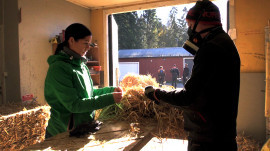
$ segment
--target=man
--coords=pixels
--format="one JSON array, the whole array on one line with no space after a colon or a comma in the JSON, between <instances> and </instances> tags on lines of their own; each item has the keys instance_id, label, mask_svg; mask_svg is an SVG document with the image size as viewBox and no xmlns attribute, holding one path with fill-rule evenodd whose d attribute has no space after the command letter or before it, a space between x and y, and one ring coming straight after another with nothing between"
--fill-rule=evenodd
<instances>
[{"instance_id":1,"label":"man","mask_svg":"<svg viewBox=\"0 0 270 151\"><path fill-rule=\"evenodd\" d=\"M172 75L172 86L174 86L174 88L177 88L177 77L178 79L180 72L179 74L179 70L176 66L176 63L175 65L174 63L173 68L170 69L170 71Z\"/></svg>"},{"instance_id":2,"label":"man","mask_svg":"<svg viewBox=\"0 0 270 151\"><path fill-rule=\"evenodd\" d=\"M190 70L189 72L188 64L185 64L185 66L183 70L183 84L184 86L188 78L189 74Z\"/></svg>"},{"instance_id":3,"label":"man","mask_svg":"<svg viewBox=\"0 0 270 151\"><path fill-rule=\"evenodd\" d=\"M164 82L166 73L165 74L165 69L164 71L163 66L160 66L159 70L158 71L158 80L159 86L162 86Z\"/></svg>"},{"instance_id":4,"label":"man","mask_svg":"<svg viewBox=\"0 0 270 151\"><path fill-rule=\"evenodd\" d=\"M184 126L189 135L188 138L188 151L193 151L197 150L206 151L237 151L236 134L236 123L238 108L240 77L240 60L238 52L233 42L228 35L222 29L219 10L216 5L209 1L204 0L196 2L196 5L189 10L186 18L189 28L188 32L189 38L184 47L185 49L194 54L194 64L190 78L185 85L183 90L179 91L175 90L171 91L167 91L160 89L156 89L150 86L146 88L145 92L146 96L153 100L168 103L183 108Z\"/></svg>"}]
</instances>

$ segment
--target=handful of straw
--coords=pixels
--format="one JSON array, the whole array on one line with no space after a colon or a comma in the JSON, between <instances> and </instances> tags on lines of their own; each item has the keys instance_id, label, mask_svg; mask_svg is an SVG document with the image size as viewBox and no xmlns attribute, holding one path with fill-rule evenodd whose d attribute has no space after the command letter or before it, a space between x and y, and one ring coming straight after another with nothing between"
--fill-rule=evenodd
<instances>
[{"instance_id":1,"label":"handful of straw","mask_svg":"<svg viewBox=\"0 0 270 151\"><path fill-rule=\"evenodd\" d=\"M151 121L157 124L158 131L154 134L158 137L186 138L186 135L183 129L183 122L182 111L171 106L167 104L160 105L156 105L153 101L149 100L144 94L144 88L149 85L151 85L154 87L158 87L159 85L156 80L150 75L143 75L127 74L123 79L120 85L123 89L124 93L121 103L112 105L105 108L100 112L99 119L102 120L106 120L114 118L115 119L128 121L132 123L140 123L140 125L144 125ZM172 90L172 86L163 86L164 89Z\"/></svg>"}]
</instances>

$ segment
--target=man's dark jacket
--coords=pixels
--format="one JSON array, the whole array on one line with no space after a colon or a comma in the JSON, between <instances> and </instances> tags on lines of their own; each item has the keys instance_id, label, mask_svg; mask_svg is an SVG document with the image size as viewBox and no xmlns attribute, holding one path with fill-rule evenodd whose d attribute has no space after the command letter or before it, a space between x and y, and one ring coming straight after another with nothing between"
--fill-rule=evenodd
<instances>
[{"instance_id":1,"label":"man's dark jacket","mask_svg":"<svg viewBox=\"0 0 270 151\"><path fill-rule=\"evenodd\" d=\"M172 79L175 80L178 78L180 73L179 74L179 69L177 68L171 68L170 71L172 75Z\"/></svg>"},{"instance_id":2,"label":"man's dark jacket","mask_svg":"<svg viewBox=\"0 0 270 151\"><path fill-rule=\"evenodd\" d=\"M187 67L185 67L183 71L183 78L189 76L189 68Z\"/></svg>"},{"instance_id":3,"label":"man's dark jacket","mask_svg":"<svg viewBox=\"0 0 270 151\"><path fill-rule=\"evenodd\" d=\"M238 52L231 38L225 33L221 27L220 27L209 34L195 55L194 60L194 64L191 77L187 82L183 90L179 91L168 91L157 89L155 93L158 99L171 104L174 105L183 107L184 124L185 130L189 132L189 139L202 142L225 141L229 141L236 138L236 121L238 109L239 90L240 80L240 60Z\"/></svg>"}]
</instances>

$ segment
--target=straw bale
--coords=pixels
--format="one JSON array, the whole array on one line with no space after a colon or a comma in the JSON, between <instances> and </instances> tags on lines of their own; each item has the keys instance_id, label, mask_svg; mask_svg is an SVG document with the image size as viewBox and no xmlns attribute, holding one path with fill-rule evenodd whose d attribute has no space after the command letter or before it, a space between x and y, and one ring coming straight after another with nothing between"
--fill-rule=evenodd
<instances>
[{"instance_id":1,"label":"straw bale","mask_svg":"<svg viewBox=\"0 0 270 151\"><path fill-rule=\"evenodd\" d=\"M45 131L50 115L49 106L44 105L46 106L40 106L33 109L28 110L25 108L21 110L25 110L16 113L3 116L0 115L0 150L20 150L24 148L33 144L35 144L44 140L45 136ZM14 107L18 107L20 105L13 105ZM4 108L3 105L2 108ZM7 114L7 112L4 113Z\"/></svg>"},{"instance_id":2,"label":"straw bale","mask_svg":"<svg viewBox=\"0 0 270 151\"><path fill-rule=\"evenodd\" d=\"M183 120L182 111L171 106L167 104L157 105L149 99L144 95L144 88L149 85L156 87L160 86L156 81L156 79L151 77L151 75L134 75L130 74L125 76L122 82L121 81L121 85L126 92L124 96L122 102L123 106L121 112L122 117L124 120L128 120L132 122L146 123L151 119L150 121L157 123L157 132L153 134L159 137L182 138L186 138L186 134L183 128ZM163 89L171 90L175 88L170 86L163 85Z\"/></svg>"},{"instance_id":3,"label":"straw bale","mask_svg":"<svg viewBox=\"0 0 270 151\"><path fill-rule=\"evenodd\" d=\"M138 75L130 73L129 73L127 74L126 74L120 84L120 85L123 89L125 92L127 88L128 89L129 89L133 87L141 87L143 88L149 85L151 85L155 87L158 87L159 85L156 80L156 79L151 76L152 75Z\"/></svg>"},{"instance_id":4,"label":"straw bale","mask_svg":"<svg viewBox=\"0 0 270 151\"><path fill-rule=\"evenodd\" d=\"M238 147L238 151L257 151L261 150L263 144L262 143L262 142L257 141L249 136L247 136L244 132L240 132L240 134L239 132L236 139L237 141Z\"/></svg>"},{"instance_id":5,"label":"straw bale","mask_svg":"<svg viewBox=\"0 0 270 151\"><path fill-rule=\"evenodd\" d=\"M36 108L37 107L42 106L36 101L32 101L31 103L27 103L26 105L26 103L18 102L13 102L5 104L0 106L0 117L2 114L2 116L11 114L16 113L22 111L24 111Z\"/></svg>"}]
</instances>

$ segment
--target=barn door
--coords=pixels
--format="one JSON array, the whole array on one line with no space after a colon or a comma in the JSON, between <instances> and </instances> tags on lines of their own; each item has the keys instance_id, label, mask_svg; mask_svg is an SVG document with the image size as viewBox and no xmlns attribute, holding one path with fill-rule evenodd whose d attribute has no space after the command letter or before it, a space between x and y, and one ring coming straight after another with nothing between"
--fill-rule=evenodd
<instances>
[{"instance_id":1,"label":"barn door","mask_svg":"<svg viewBox=\"0 0 270 151\"><path fill-rule=\"evenodd\" d=\"M110 86L118 86L119 84L119 69L118 52L118 27L114 18L113 15L109 15L108 20L108 24L109 30L108 28L109 36L109 82Z\"/></svg>"},{"instance_id":2,"label":"barn door","mask_svg":"<svg viewBox=\"0 0 270 151\"><path fill-rule=\"evenodd\" d=\"M193 58L184 58L183 61L184 61L183 64L183 70L185 68L185 64L188 64L188 67L190 72L188 77L190 77L194 63L193 60L195 58L191 57Z\"/></svg>"}]
</instances>

